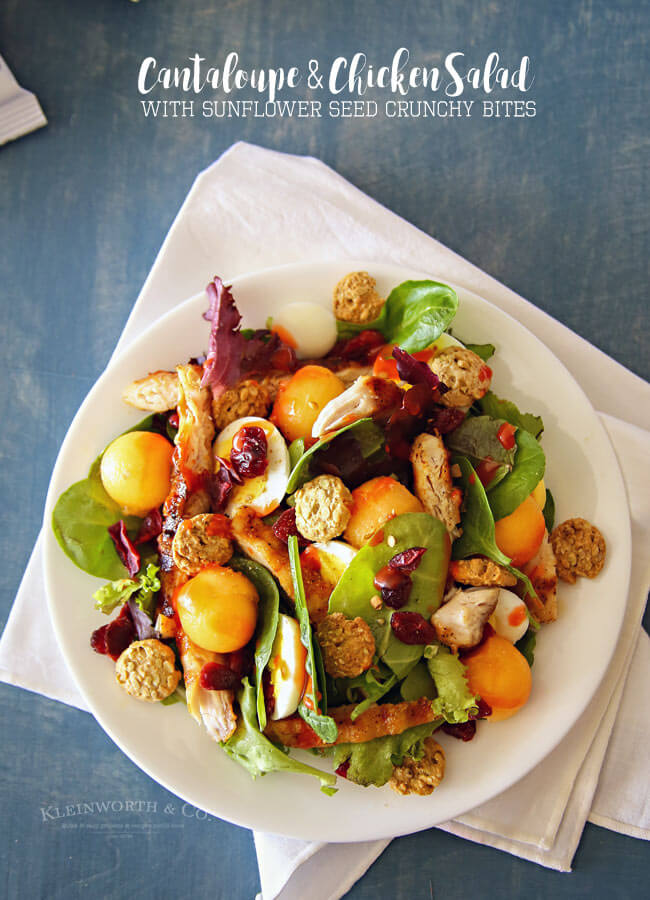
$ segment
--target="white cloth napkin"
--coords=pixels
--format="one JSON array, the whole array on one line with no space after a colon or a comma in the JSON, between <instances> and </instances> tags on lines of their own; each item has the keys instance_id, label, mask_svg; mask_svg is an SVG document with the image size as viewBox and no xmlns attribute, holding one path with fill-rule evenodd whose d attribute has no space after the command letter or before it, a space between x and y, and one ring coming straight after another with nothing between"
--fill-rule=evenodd
<instances>
[{"instance_id":1,"label":"white cloth napkin","mask_svg":"<svg viewBox=\"0 0 650 900\"><path fill-rule=\"evenodd\" d=\"M642 789L648 782L647 754L638 752L650 739L647 692L650 675L650 639L639 627L650 576L650 515L647 464L650 389L647 384L497 281L367 197L318 160L282 154L239 143L197 178L163 245L118 343L120 350L154 320L188 296L203 289L207 279L217 272L227 279L262 267L306 260L327 260L355 257L410 265L478 293L528 326L556 353L573 373L603 417L625 475L633 516L633 567L627 618L607 677L583 718L556 750L518 785L462 818L441 828L561 870L568 870L587 816L598 824L650 840L650 807ZM383 850L388 841L330 846L257 833L255 837L264 900L298 898L308 891L315 900L334 900L344 894ZM45 602L39 539L30 560L0 644L0 679L84 709L84 704L56 648L43 639L42 619ZM634 660L624 695L625 680L635 646Z\"/></svg>"}]
</instances>

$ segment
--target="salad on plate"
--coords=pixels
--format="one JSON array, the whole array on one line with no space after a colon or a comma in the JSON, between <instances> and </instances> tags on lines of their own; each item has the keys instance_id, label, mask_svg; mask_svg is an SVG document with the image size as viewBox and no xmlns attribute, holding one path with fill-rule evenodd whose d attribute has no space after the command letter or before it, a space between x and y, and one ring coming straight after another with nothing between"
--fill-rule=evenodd
<instances>
[{"instance_id":1,"label":"salad on plate","mask_svg":"<svg viewBox=\"0 0 650 900\"><path fill-rule=\"evenodd\" d=\"M52 526L61 548L78 567L106 582L93 594L96 610L112 618L91 633L90 648L114 661L116 687L138 700L167 704L179 701L228 755L255 776L280 771L315 775L325 792L334 793L337 775L363 786L388 784L400 794L429 795L444 777L445 753L435 737L442 732L465 741L523 708L531 692L535 645L540 627L558 618L557 581L596 576L605 562L605 541L596 527L578 517L554 526L554 500L544 481L543 421L491 391L493 344L471 345L451 331L459 300L451 287L429 280L402 282L384 300L368 272L351 272L334 286L332 310L311 302L288 303L261 330L244 328L231 290L217 277L207 287L210 332L207 351L169 371L156 371L124 387L123 400L149 415L109 444L83 479L65 490L54 507ZM332 758L329 772L290 755L292 747Z\"/></svg>"}]
</instances>

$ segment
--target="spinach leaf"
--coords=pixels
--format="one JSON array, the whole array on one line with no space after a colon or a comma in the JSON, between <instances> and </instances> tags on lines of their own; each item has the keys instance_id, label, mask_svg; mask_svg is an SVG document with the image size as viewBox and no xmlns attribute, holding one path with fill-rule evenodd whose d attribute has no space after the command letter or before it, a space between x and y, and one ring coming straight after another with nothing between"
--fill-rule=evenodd
<instances>
[{"instance_id":1,"label":"spinach leaf","mask_svg":"<svg viewBox=\"0 0 650 900\"><path fill-rule=\"evenodd\" d=\"M371 323L358 324L340 321L337 322L339 337L346 339L366 329L378 330L383 334L387 342L396 344L411 354L424 349L431 345L449 325L456 314L458 303L456 292L449 286L429 280L407 281L394 288L387 299L379 317Z\"/></svg>"},{"instance_id":2,"label":"spinach leaf","mask_svg":"<svg viewBox=\"0 0 650 900\"><path fill-rule=\"evenodd\" d=\"M305 452L305 440L302 438L296 438L288 447L291 472L295 469L299 461Z\"/></svg>"},{"instance_id":3,"label":"spinach leaf","mask_svg":"<svg viewBox=\"0 0 650 900\"><path fill-rule=\"evenodd\" d=\"M543 478L545 469L545 454L536 439L526 430L518 429L515 436L517 449L512 470L494 488L489 491L488 501L495 520L501 519L510 514L528 497Z\"/></svg>"},{"instance_id":4,"label":"spinach leaf","mask_svg":"<svg viewBox=\"0 0 650 900\"><path fill-rule=\"evenodd\" d=\"M55 506L52 517L52 527L56 538L63 551L79 568L94 576L112 581L124 578L125 568L107 531L108 527L123 519L130 537L134 540L142 520L135 516L125 516L118 505L113 501L103 487L100 475L100 465L104 450L91 466L87 478L77 482L60 495ZM166 436L166 417L159 414L151 414L125 432L150 431Z\"/></svg>"},{"instance_id":5,"label":"spinach leaf","mask_svg":"<svg viewBox=\"0 0 650 900\"><path fill-rule=\"evenodd\" d=\"M160 581L157 575L159 567L152 564L148 564L145 572L138 575L134 579L124 578L107 583L101 588L94 592L95 608L108 616L117 606L132 598L141 610L153 620L153 602L155 595L160 589Z\"/></svg>"},{"instance_id":6,"label":"spinach leaf","mask_svg":"<svg viewBox=\"0 0 650 900\"><path fill-rule=\"evenodd\" d=\"M257 699L257 712L260 729L263 731L267 724L266 709L262 685L262 674L270 658L279 620L279 592L275 580L262 565L246 558L237 556L230 560L230 567L244 575L255 585L259 598L255 650L255 688Z\"/></svg>"},{"instance_id":7,"label":"spinach leaf","mask_svg":"<svg viewBox=\"0 0 650 900\"><path fill-rule=\"evenodd\" d=\"M432 722L412 727L399 734L377 738L359 744L342 744L335 746L333 756L335 768L348 760L350 764L346 774L349 780L364 786L374 785L379 787L387 783L392 775L394 765L401 765L405 756L420 760L424 754L424 741L445 720L439 719Z\"/></svg>"},{"instance_id":8,"label":"spinach leaf","mask_svg":"<svg viewBox=\"0 0 650 900\"><path fill-rule=\"evenodd\" d=\"M413 585L409 600L402 610L419 612L428 619L440 604L444 590L449 558L449 540L444 524L427 513L408 513L397 516L384 524L379 535L383 540L373 545L367 544L361 548L345 570L330 598L328 611L344 613L348 618L362 617L370 627L375 639L377 656L400 678L404 678L422 656L423 646L406 645L396 638L390 626L391 609L386 608L374 609L369 600L377 593L374 583L375 574L396 554L416 546L427 548L412 576Z\"/></svg>"},{"instance_id":9,"label":"spinach leaf","mask_svg":"<svg viewBox=\"0 0 650 900\"><path fill-rule=\"evenodd\" d=\"M492 418L488 416L467 417L457 428L445 436L445 443L450 450L464 456L471 458L473 463L489 460L500 463L507 469L504 475L512 469L515 463L515 446L511 449L506 449L498 438L499 429L505 424L505 420Z\"/></svg>"},{"instance_id":10,"label":"spinach leaf","mask_svg":"<svg viewBox=\"0 0 650 900\"><path fill-rule=\"evenodd\" d=\"M534 661L534 654L536 643L536 639L537 635L533 629L529 628L522 638L514 645L523 655L531 668L532 668Z\"/></svg>"},{"instance_id":11,"label":"spinach leaf","mask_svg":"<svg viewBox=\"0 0 650 900\"><path fill-rule=\"evenodd\" d=\"M125 568L118 555L107 528L123 518L130 537L135 538L141 522L137 517L124 515L119 507L106 492L101 482L98 464L94 464L87 478L74 484L59 497L52 516L52 527L57 540L63 551L79 568L94 576L112 581L125 577Z\"/></svg>"},{"instance_id":12,"label":"spinach leaf","mask_svg":"<svg viewBox=\"0 0 650 900\"><path fill-rule=\"evenodd\" d=\"M319 713L319 705L318 696L319 692L318 675L315 658L312 633L302 577L297 536L291 535L288 541L289 560L294 590L294 597L296 616L300 626L301 640L307 651L306 670L310 677L309 682L297 711L304 720L325 743L331 743L335 741L338 734L338 728L333 718Z\"/></svg>"},{"instance_id":13,"label":"spinach leaf","mask_svg":"<svg viewBox=\"0 0 650 900\"><path fill-rule=\"evenodd\" d=\"M494 355L496 347L491 343L481 344L465 343L465 347L473 352L484 361L488 360Z\"/></svg>"},{"instance_id":14,"label":"spinach leaf","mask_svg":"<svg viewBox=\"0 0 650 900\"><path fill-rule=\"evenodd\" d=\"M404 701L411 701L426 697L433 700L437 695L435 684L429 672L425 661L421 660L417 664L411 671L400 685L400 692Z\"/></svg>"},{"instance_id":15,"label":"spinach leaf","mask_svg":"<svg viewBox=\"0 0 650 900\"><path fill-rule=\"evenodd\" d=\"M331 795L337 778L334 774L324 772L295 760L276 746L263 735L257 726L255 692L247 677L245 678L238 696L240 715L236 730L230 738L222 744L224 750L234 760L247 769L254 778L275 771L284 771L310 775L320 779L322 791Z\"/></svg>"},{"instance_id":16,"label":"spinach leaf","mask_svg":"<svg viewBox=\"0 0 650 900\"><path fill-rule=\"evenodd\" d=\"M349 432L359 444L362 455L366 459L382 449L385 443L384 431L369 418L364 418L345 426L332 434L318 441L308 450L299 455L300 448L297 441L293 442L290 448L290 460L297 459L290 474L286 492L291 495L313 477L312 470L316 455L325 447L329 448L338 437ZM304 452L304 441L300 443Z\"/></svg>"},{"instance_id":17,"label":"spinach leaf","mask_svg":"<svg viewBox=\"0 0 650 900\"><path fill-rule=\"evenodd\" d=\"M468 722L469 712L477 709L477 700L468 687L465 667L457 655L453 654L445 645L439 645L436 653L427 658L427 668L436 688L437 696L433 704L435 713L444 717L445 721L454 724Z\"/></svg>"},{"instance_id":18,"label":"spinach leaf","mask_svg":"<svg viewBox=\"0 0 650 900\"><path fill-rule=\"evenodd\" d=\"M489 390L482 399L477 401L483 413L492 417L504 419L511 424L529 432L537 439L545 429L542 418L529 413L521 413L512 401L502 399Z\"/></svg>"},{"instance_id":19,"label":"spinach leaf","mask_svg":"<svg viewBox=\"0 0 650 900\"><path fill-rule=\"evenodd\" d=\"M454 456L451 461L460 467L464 495L461 524L464 533L452 544L452 558L457 559L478 555L484 555L506 568L523 582L527 594L535 596L535 592L529 579L522 572L511 565L511 560L496 546L494 519L485 491L470 462L466 457Z\"/></svg>"},{"instance_id":20,"label":"spinach leaf","mask_svg":"<svg viewBox=\"0 0 650 900\"><path fill-rule=\"evenodd\" d=\"M555 516L555 504L553 496L550 490L547 489L545 503L543 510L543 514L547 530L549 534L552 532L554 526Z\"/></svg>"}]
</instances>

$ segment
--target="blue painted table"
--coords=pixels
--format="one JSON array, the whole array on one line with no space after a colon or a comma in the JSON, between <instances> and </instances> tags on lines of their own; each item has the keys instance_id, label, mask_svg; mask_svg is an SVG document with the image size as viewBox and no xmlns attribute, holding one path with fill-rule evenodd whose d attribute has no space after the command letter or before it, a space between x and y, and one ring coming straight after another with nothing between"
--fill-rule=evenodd
<instances>
[{"instance_id":1,"label":"blue painted table","mask_svg":"<svg viewBox=\"0 0 650 900\"><path fill-rule=\"evenodd\" d=\"M2 498L0 621L3 625L40 524L43 501L54 457L76 408L106 363L146 273L196 173L238 138L321 158L367 192L526 296L636 372L649 376L647 299L648 259L647 109L650 103L647 48L648 4L629 2L428 2L311 3L144 0L136 5L123 0L4 0L0 7L0 50L21 81L37 93L51 122L47 128L0 150L0 299L3 325L0 453ZM253 897L259 882L250 833L184 807L130 764L88 715L2 685L2 894L12 898ZM366 49L376 63L387 62L400 45L430 66L455 49L482 60L494 48L507 60L532 57L537 115L534 119L203 120L144 119L139 107L135 79L143 56L178 65L195 52L218 62L236 48L245 67L299 64ZM397 840L349 894L356 900L379 897L647 897L648 844L588 826L569 877L433 831Z\"/></svg>"}]
</instances>

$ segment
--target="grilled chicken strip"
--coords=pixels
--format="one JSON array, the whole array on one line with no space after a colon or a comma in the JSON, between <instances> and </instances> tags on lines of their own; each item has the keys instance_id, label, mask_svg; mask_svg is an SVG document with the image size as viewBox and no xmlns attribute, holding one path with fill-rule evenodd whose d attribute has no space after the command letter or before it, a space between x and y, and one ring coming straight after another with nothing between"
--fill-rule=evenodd
<instances>
[{"instance_id":1,"label":"grilled chicken strip","mask_svg":"<svg viewBox=\"0 0 650 900\"><path fill-rule=\"evenodd\" d=\"M235 731L237 722L232 703L233 691L221 691L207 690L201 687L199 678L201 670L206 663L213 662L227 664L228 659L226 655L204 650L192 642L180 628L177 632L176 641L183 667L188 709L190 713L200 725L202 721L213 740L224 741Z\"/></svg>"},{"instance_id":2,"label":"grilled chicken strip","mask_svg":"<svg viewBox=\"0 0 650 900\"><path fill-rule=\"evenodd\" d=\"M458 591L434 613L431 620L440 642L448 646L455 652L459 649L468 649L477 645L482 639L485 624L497 605L500 588L477 588Z\"/></svg>"},{"instance_id":3,"label":"grilled chicken strip","mask_svg":"<svg viewBox=\"0 0 650 900\"><path fill-rule=\"evenodd\" d=\"M157 371L141 379L134 381L125 388L122 394L123 401L141 410L158 413L173 410L178 404L180 395L177 372Z\"/></svg>"},{"instance_id":4,"label":"grilled chicken strip","mask_svg":"<svg viewBox=\"0 0 650 900\"><path fill-rule=\"evenodd\" d=\"M172 544L177 528L183 518L209 510L209 495L204 483L213 467L211 443L215 432L211 411L211 391L200 387L201 371L199 367L190 365L177 368L179 427L175 442L171 489L163 510L163 529L158 541L161 563L161 611L168 616L174 609L174 595L188 579L174 563ZM226 740L236 729L236 716L233 709L234 693L230 691L208 691L201 687L199 678L202 667L207 662L223 662L225 657L202 649L191 641L179 624L176 633L176 641L183 667L189 713L198 721L202 721L211 737L218 741Z\"/></svg>"},{"instance_id":5,"label":"grilled chicken strip","mask_svg":"<svg viewBox=\"0 0 650 900\"><path fill-rule=\"evenodd\" d=\"M411 449L410 458L413 468L415 493L428 513L443 522L453 540L460 535L460 505L462 498L461 492L453 487L449 462L449 455L440 436L423 433L416 438Z\"/></svg>"},{"instance_id":6,"label":"grilled chicken strip","mask_svg":"<svg viewBox=\"0 0 650 900\"><path fill-rule=\"evenodd\" d=\"M312 433L313 438L319 438L328 433L366 417L389 416L400 404L403 391L391 380L370 375L364 375L356 379L351 386L338 396L334 398L322 409L313 426Z\"/></svg>"},{"instance_id":7,"label":"grilled chicken strip","mask_svg":"<svg viewBox=\"0 0 650 900\"><path fill-rule=\"evenodd\" d=\"M384 736L400 734L408 728L433 721L437 718L432 709L432 702L425 697L414 701L396 703L374 704L353 721L349 718L356 705L348 705L330 709L327 713L334 718L338 728L338 735L334 744L349 743L360 743ZM266 729L267 736L285 746L306 749L327 746L301 717L296 715L280 720L269 722Z\"/></svg>"},{"instance_id":8,"label":"grilled chicken strip","mask_svg":"<svg viewBox=\"0 0 650 900\"><path fill-rule=\"evenodd\" d=\"M263 522L250 507L240 507L231 520L232 537L247 556L264 566L275 576L286 593L293 599L294 595L287 546L275 536L271 526ZM302 572L307 604L311 620L316 624L327 616L329 597L333 587L325 581L318 572L310 567L304 566Z\"/></svg>"}]
</instances>

